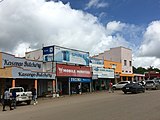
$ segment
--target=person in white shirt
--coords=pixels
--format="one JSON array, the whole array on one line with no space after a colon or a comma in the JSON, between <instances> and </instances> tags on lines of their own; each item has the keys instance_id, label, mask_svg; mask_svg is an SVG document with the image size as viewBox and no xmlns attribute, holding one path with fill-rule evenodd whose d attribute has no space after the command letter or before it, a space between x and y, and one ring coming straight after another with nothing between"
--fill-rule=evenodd
<instances>
[{"instance_id":1,"label":"person in white shirt","mask_svg":"<svg viewBox=\"0 0 160 120\"><path fill-rule=\"evenodd\" d=\"M6 111L5 106L7 106L7 104L10 108L10 110L13 110L11 106L10 93L8 89L5 89L5 91L3 97L4 102L3 105L3 110L1 111Z\"/></svg>"}]
</instances>

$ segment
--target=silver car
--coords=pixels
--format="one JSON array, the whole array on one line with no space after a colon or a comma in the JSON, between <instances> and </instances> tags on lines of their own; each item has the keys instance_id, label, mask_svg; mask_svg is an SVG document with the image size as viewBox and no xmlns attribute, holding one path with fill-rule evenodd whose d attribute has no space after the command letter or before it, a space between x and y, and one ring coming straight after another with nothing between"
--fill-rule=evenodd
<instances>
[{"instance_id":1,"label":"silver car","mask_svg":"<svg viewBox=\"0 0 160 120\"><path fill-rule=\"evenodd\" d=\"M154 80L147 80L145 86L146 90L151 89L155 89L156 90L160 88L160 85L158 81Z\"/></svg>"},{"instance_id":2,"label":"silver car","mask_svg":"<svg viewBox=\"0 0 160 120\"><path fill-rule=\"evenodd\" d=\"M118 83L113 85L112 87L114 90L117 89L121 89L128 83L130 83L130 81L122 81L118 82Z\"/></svg>"}]
</instances>

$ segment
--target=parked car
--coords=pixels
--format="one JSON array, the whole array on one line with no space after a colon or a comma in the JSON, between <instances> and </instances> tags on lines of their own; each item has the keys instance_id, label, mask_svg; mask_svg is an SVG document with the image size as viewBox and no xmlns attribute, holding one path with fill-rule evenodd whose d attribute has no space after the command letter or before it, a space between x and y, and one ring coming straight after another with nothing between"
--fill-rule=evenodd
<instances>
[{"instance_id":1,"label":"parked car","mask_svg":"<svg viewBox=\"0 0 160 120\"><path fill-rule=\"evenodd\" d=\"M138 83L145 87L146 82L144 81L139 81Z\"/></svg>"},{"instance_id":2,"label":"parked car","mask_svg":"<svg viewBox=\"0 0 160 120\"><path fill-rule=\"evenodd\" d=\"M118 83L113 85L112 88L112 89L116 90L114 89L121 89L127 84L131 82L129 81L122 81L118 82Z\"/></svg>"},{"instance_id":3,"label":"parked car","mask_svg":"<svg viewBox=\"0 0 160 120\"><path fill-rule=\"evenodd\" d=\"M129 93L127 92L134 93L145 92L145 87L138 83L129 83L125 85L122 89L122 91L125 93L123 94Z\"/></svg>"},{"instance_id":4,"label":"parked car","mask_svg":"<svg viewBox=\"0 0 160 120\"><path fill-rule=\"evenodd\" d=\"M145 86L146 90L151 89L156 89L154 90L160 89L160 83L156 80L147 80Z\"/></svg>"},{"instance_id":5,"label":"parked car","mask_svg":"<svg viewBox=\"0 0 160 120\"><path fill-rule=\"evenodd\" d=\"M25 92L23 87L11 87L13 88L9 88L9 92L12 93L13 89L16 93L17 98L16 96L16 102L19 103L25 102L29 105L31 103L32 97L32 92L30 91Z\"/></svg>"}]
</instances>

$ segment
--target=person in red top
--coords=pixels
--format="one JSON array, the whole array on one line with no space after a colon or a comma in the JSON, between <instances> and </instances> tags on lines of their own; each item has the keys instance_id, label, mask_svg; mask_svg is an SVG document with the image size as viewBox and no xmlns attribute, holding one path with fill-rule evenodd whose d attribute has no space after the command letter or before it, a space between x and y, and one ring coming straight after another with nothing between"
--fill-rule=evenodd
<instances>
[{"instance_id":1,"label":"person in red top","mask_svg":"<svg viewBox=\"0 0 160 120\"><path fill-rule=\"evenodd\" d=\"M112 92L113 93L114 92L112 88L113 84L110 80L109 87L109 93Z\"/></svg>"}]
</instances>

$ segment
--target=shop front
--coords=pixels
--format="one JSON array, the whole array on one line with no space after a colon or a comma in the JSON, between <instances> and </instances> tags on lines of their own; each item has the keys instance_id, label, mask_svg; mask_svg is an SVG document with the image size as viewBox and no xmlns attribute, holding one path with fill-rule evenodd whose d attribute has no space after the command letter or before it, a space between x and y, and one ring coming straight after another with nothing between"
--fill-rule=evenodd
<instances>
[{"instance_id":1,"label":"shop front","mask_svg":"<svg viewBox=\"0 0 160 120\"><path fill-rule=\"evenodd\" d=\"M97 74L97 79L94 79L93 82L93 89L96 91L101 90L99 91L104 90L105 90L109 88L109 82L115 83L114 82L115 79L114 76L115 78L114 74L114 70L113 69L109 69L96 67L92 67L93 76L96 76Z\"/></svg>"},{"instance_id":2,"label":"shop front","mask_svg":"<svg viewBox=\"0 0 160 120\"><path fill-rule=\"evenodd\" d=\"M62 64L57 64L56 67L56 75L57 85L58 83L57 87L57 91L60 91L62 95L63 94L70 94L68 95L75 94L80 94L86 92L91 92L91 67L81 66L70 65Z\"/></svg>"},{"instance_id":3,"label":"shop front","mask_svg":"<svg viewBox=\"0 0 160 120\"><path fill-rule=\"evenodd\" d=\"M69 78L69 84L71 93L69 94L79 94L87 92L90 92L91 90L91 79L89 78L77 78L71 77L73 78Z\"/></svg>"},{"instance_id":4,"label":"shop front","mask_svg":"<svg viewBox=\"0 0 160 120\"><path fill-rule=\"evenodd\" d=\"M37 91L37 95L40 96L45 95L43 94L53 93L54 90L55 92L55 74L46 72L38 72L27 70L21 69L23 68L13 67L6 67L8 68L1 69L0 72L1 72L3 76L0 76L1 78L1 93L5 91L4 90L5 88L16 87L23 87L25 91L29 91L34 87L35 87ZM9 74L4 74L7 73Z\"/></svg>"},{"instance_id":5,"label":"shop front","mask_svg":"<svg viewBox=\"0 0 160 120\"><path fill-rule=\"evenodd\" d=\"M93 91L105 90L108 89L109 83L110 81L114 83L114 79L115 77L114 73L114 69L112 69L104 68L104 60L95 58L90 58L90 65L92 68L92 74L93 72L92 78L93 82L92 80Z\"/></svg>"},{"instance_id":6,"label":"shop front","mask_svg":"<svg viewBox=\"0 0 160 120\"><path fill-rule=\"evenodd\" d=\"M6 53L0 52L0 90L1 96L4 91L5 88L16 87L23 87L27 92L27 90L31 90L32 87L35 87L37 90L37 95L40 96L50 93L54 93L52 92L55 91L55 74L51 72L43 72L43 62L36 61L32 60L28 60L24 58L16 57L13 55Z\"/></svg>"}]
</instances>

